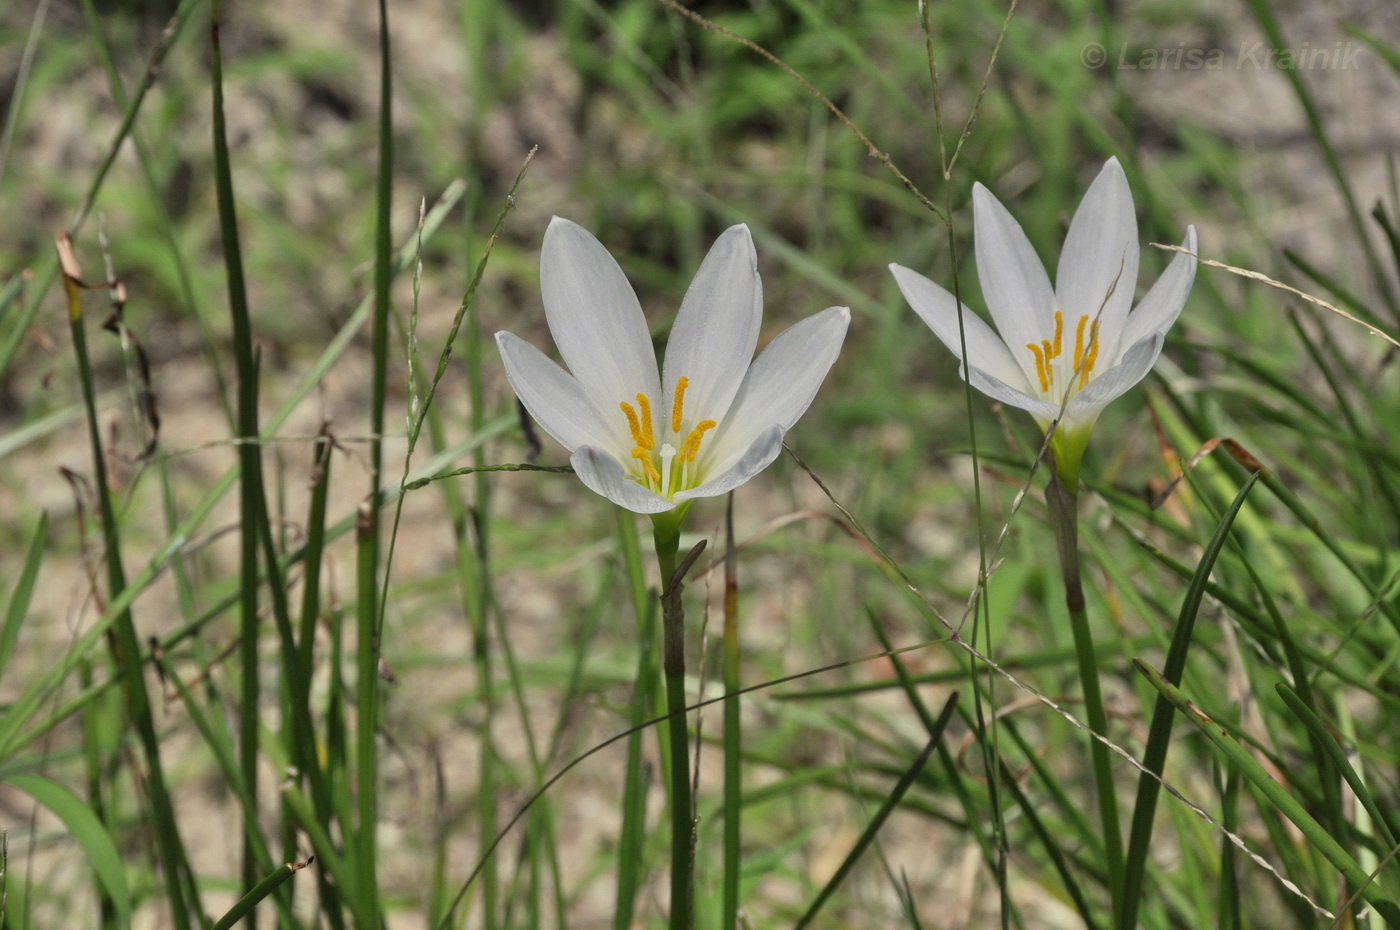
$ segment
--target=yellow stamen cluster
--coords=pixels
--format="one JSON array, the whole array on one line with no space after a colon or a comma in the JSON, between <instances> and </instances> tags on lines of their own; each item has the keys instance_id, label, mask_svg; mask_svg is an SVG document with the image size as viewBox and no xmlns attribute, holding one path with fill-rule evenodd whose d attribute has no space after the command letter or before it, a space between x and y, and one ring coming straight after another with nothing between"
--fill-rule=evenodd
<instances>
[{"instance_id":1,"label":"yellow stamen cluster","mask_svg":"<svg viewBox=\"0 0 1400 930\"><path fill-rule=\"evenodd\" d=\"M1048 393L1054 384L1054 360L1062 355L1064 322L1062 311L1056 311L1053 340L1044 340L1039 344L1027 343L1026 348L1030 350L1036 362L1036 370L1042 393ZM1076 345L1073 357L1073 370L1079 373L1079 388L1083 389L1088 383L1098 352L1099 321L1093 321L1090 329L1087 350L1084 342L1085 328L1091 322L1088 315L1080 317L1076 332Z\"/></svg>"},{"instance_id":2,"label":"yellow stamen cluster","mask_svg":"<svg viewBox=\"0 0 1400 930\"><path fill-rule=\"evenodd\" d=\"M672 482L680 477L671 473L670 466L674 455L675 463L682 468L695 462L704 436L710 430L717 426L717 421L708 418L696 424L686 436L677 454L669 443L661 447L662 466L668 470L664 480L653 459L653 452L657 446L649 397L640 392L636 396L636 406L623 400L619 406L627 421L635 446L630 456L640 462L651 487L666 494ZM684 415L684 397L689 384L689 377L682 376L677 381L674 393L670 420L671 432L679 436L683 427Z\"/></svg>"},{"instance_id":3,"label":"yellow stamen cluster","mask_svg":"<svg viewBox=\"0 0 1400 930\"><path fill-rule=\"evenodd\" d=\"M1042 392L1048 392L1054 383L1053 361L1062 354L1063 316L1060 311L1056 311L1055 316L1056 323L1053 341L1044 339L1039 346L1032 343L1026 345L1035 358L1038 377L1040 382Z\"/></svg>"}]
</instances>

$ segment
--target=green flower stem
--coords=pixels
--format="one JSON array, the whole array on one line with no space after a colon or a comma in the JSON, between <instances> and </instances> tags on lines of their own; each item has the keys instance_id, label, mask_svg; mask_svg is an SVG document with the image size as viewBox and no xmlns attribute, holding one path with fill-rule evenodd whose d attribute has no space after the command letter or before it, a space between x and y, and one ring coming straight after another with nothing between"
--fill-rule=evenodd
<instances>
[{"instance_id":1,"label":"green flower stem","mask_svg":"<svg viewBox=\"0 0 1400 930\"><path fill-rule=\"evenodd\" d=\"M738 926L740 858L741 854L741 774L740 663L738 632L738 587L733 530L733 493L727 497L722 674L725 696L723 712L724 777L724 806L723 839L724 845L722 930L735 930Z\"/></svg>"},{"instance_id":2,"label":"green flower stem","mask_svg":"<svg viewBox=\"0 0 1400 930\"><path fill-rule=\"evenodd\" d=\"M1107 720L1099 684L1095 651L1086 613L1078 551L1078 505L1077 480L1073 486L1067 484L1053 467L1046 495L1065 586L1066 605L1069 611L1089 727L1096 735L1107 736ZM1097 739L1091 742L1091 756L1098 804L1103 832L1103 842L1115 924L1122 905L1121 895L1124 871L1124 853L1109 748Z\"/></svg>"},{"instance_id":3,"label":"green flower stem","mask_svg":"<svg viewBox=\"0 0 1400 930\"><path fill-rule=\"evenodd\" d=\"M684 511L673 511L653 516L654 538L662 585L663 653L663 670L666 686L670 759L672 849L670 929L691 930L693 923L693 892L694 838L685 689L684 614L681 598L682 585L677 570L680 524Z\"/></svg>"}]
</instances>

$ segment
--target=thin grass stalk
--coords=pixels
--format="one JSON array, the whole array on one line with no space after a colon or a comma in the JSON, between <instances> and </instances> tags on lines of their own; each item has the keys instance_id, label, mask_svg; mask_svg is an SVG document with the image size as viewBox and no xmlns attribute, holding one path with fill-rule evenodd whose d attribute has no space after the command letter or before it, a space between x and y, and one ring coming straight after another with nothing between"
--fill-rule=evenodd
<instances>
[{"instance_id":1,"label":"thin grass stalk","mask_svg":"<svg viewBox=\"0 0 1400 930\"><path fill-rule=\"evenodd\" d=\"M740 664L737 563L733 527L733 492L726 498L724 574L723 685L726 696L723 718L724 771L723 875L722 929L737 930L740 892L742 787L742 746L740 692Z\"/></svg>"},{"instance_id":2,"label":"thin grass stalk","mask_svg":"<svg viewBox=\"0 0 1400 930\"><path fill-rule=\"evenodd\" d=\"M0 622L0 678L4 675L20 634L21 627L28 616L36 582L46 549L47 535L47 513L41 511L28 548L21 571L12 588L3 618ZM82 667L91 671L85 662Z\"/></svg>"},{"instance_id":3,"label":"thin grass stalk","mask_svg":"<svg viewBox=\"0 0 1400 930\"><path fill-rule=\"evenodd\" d=\"M166 56L199 0L181 0L180 4L162 32L159 40L148 61L142 80L125 109L122 120L102 161L87 189L82 203L67 227L69 236L76 236L84 223L98 194L132 127L147 92L154 85ZM44 304L43 298L59 272L58 262L50 262L35 277L36 284L28 290L28 299L0 348L0 373L5 372L28 334L35 315Z\"/></svg>"},{"instance_id":4,"label":"thin grass stalk","mask_svg":"<svg viewBox=\"0 0 1400 930\"><path fill-rule=\"evenodd\" d=\"M215 760L233 794L244 807L246 815L250 811L251 796L240 772L238 762L230 746L230 740L216 695L212 695L212 687L208 688L213 698L209 706L218 720L211 720L199 704L183 680L163 658L157 661L163 673L164 680L172 684L181 703L191 722L213 754ZM259 870L264 873L274 869L271 850L255 817L245 816L245 824L252 824L247 838L255 853ZM290 898L281 895L274 897L282 926L296 928L301 926L291 913Z\"/></svg>"},{"instance_id":5,"label":"thin grass stalk","mask_svg":"<svg viewBox=\"0 0 1400 930\"><path fill-rule=\"evenodd\" d=\"M314 859L304 861L284 864L257 882L235 905L210 927L210 930L229 930L245 917L249 918L248 922L251 927L255 906L262 900L279 889L298 871L307 867Z\"/></svg>"},{"instance_id":6,"label":"thin grass stalk","mask_svg":"<svg viewBox=\"0 0 1400 930\"><path fill-rule=\"evenodd\" d=\"M120 671L111 679L67 701L26 731L25 726L35 717L41 704L55 692L112 630L118 618L170 563L172 558L208 518L226 490L231 487L236 473L229 471L209 493L199 500L163 547L156 551L121 593L109 599L101 615L71 643L70 647L10 704L5 714L0 716L0 759L10 756L52 730L99 693L120 683L125 674ZM343 678L332 675L327 717L325 744L329 760L324 768L341 823L342 835L351 836L354 826L349 809L341 807L345 787L336 781L336 773L345 771L344 691ZM211 621L223 615L237 603L237 593L218 601L193 622L161 639L159 647L166 650L190 639ZM333 670L343 669L343 623L332 623L332 655L327 667ZM352 514L333 525L327 532L327 539L336 539L354 529L356 516ZM444 461L463 455L466 446L452 449L442 457ZM504 431L510 420L493 421L491 433ZM302 552L293 552L283 561L289 566L301 558ZM431 473L440 463L424 468ZM142 662L151 657L145 652ZM396 494L396 488L385 493Z\"/></svg>"},{"instance_id":7,"label":"thin grass stalk","mask_svg":"<svg viewBox=\"0 0 1400 930\"><path fill-rule=\"evenodd\" d=\"M552 800L546 796L531 814L531 847L529 851L531 878L531 918L529 926L541 926L537 914L542 909L538 899L543 893L544 883L540 862L547 863L553 890L553 906L556 923L560 926L567 926L567 906L562 869L555 837ZM536 786L546 779L549 753L541 754L529 712L525 683L509 638L505 615L499 608L490 587L488 573L485 585L490 602L488 615L494 619L495 632L506 674L506 682L510 690ZM507 914L506 926L512 925Z\"/></svg>"},{"instance_id":8,"label":"thin grass stalk","mask_svg":"<svg viewBox=\"0 0 1400 930\"><path fill-rule=\"evenodd\" d=\"M1020 788L1003 759L998 755L1002 778L1008 791L1039 838L1088 929L1098 930L1090 907L1059 848L1062 841L1053 836L1045 826L1036 809ZM981 847L988 868L994 872L999 867L1000 851L988 837L979 822L978 812L965 785L962 770L941 740L938 745L939 756L967 817L967 823ZM932 733L937 725L934 717L918 694L916 677L911 675L873 610L866 610L872 629L885 650L896 673L896 685L901 689L928 732ZM960 705L958 713L971 727L977 721ZM1027 751L1026 756L1039 773L1039 760L1035 752ZM1053 778L1042 778L1042 783L1053 792L1059 787ZM1008 724L1003 724L1013 740L1021 742L1015 728ZM1016 918L1014 904L1007 912L1009 917ZM1074 809L1063 803L1061 809ZM967 673L959 671L958 678Z\"/></svg>"},{"instance_id":9,"label":"thin grass stalk","mask_svg":"<svg viewBox=\"0 0 1400 930\"><path fill-rule=\"evenodd\" d=\"M975 118L1017 2L1012 0L992 51L976 102L970 111L951 157L944 138L941 94L928 3L918 6L934 103L935 133L938 142L940 174L944 182L945 206L942 212L933 209L945 228L952 270L953 295L958 312L960 358L967 358L967 342L956 241L952 225L953 203L952 171ZM1001 925L1006 929L1012 909L1008 880L1009 844L1001 801L999 780L1001 768L996 715L992 715L989 728L983 705L983 688L978 685L976 663L969 663L968 674L972 688L979 749L987 772L992 824L997 851L995 873L1001 901ZM972 386L969 379L964 379L963 394L972 466L974 510L977 518L978 584L971 607L973 620L972 643L977 646L980 632L983 652L994 655L992 620L985 587L988 574L987 536L983 521L984 508ZM985 688L989 699L995 696L995 674L987 668Z\"/></svg>"},{"instance_id":10,"label":"thin grass stalk","mask_svg":"<svg viewBox=\"0 0 1400 930\"><path fill-rule=\"evenodd\" d=\"M1136 930L1138 912L1145 883L1155 812L1175 718L1174 707L1160 694L1154 708L1143 760L1144 770L1140 776L1131 824L1123 882L1123 898L1117 926L1122 930ZM1249 478L1220 522L1200 560L1183 600L1162 674L1174 685L1179 685L1183 677L1199 610L1204 598L1206 583L1225 544L1234 521L1257 479L1257 474Z\"/></svg>"},{"instance_id":11,"label":"thin grass stalk","mask_svg":"<svg viewBox=\"0 0 1400 930\"><path fill-rule=\"evenodd\" d=\"M116 836L115 824L111 820L104 793L103 745L108 742L102 717L103 702L92 701L82 707L81 717L83 753L87 783L86 802L96 817ZM94 873L94 889L97 899L100 927L114 926L117 910L114 899L103 881ZM92 687L92 663L84 661L79 668L79 680L85 690Z\"/></svg>"},{"instance_id":12,"label":"thin grass stalk","mask_svg":"<svg viewBox=\"0 0 1400 930\"><path fill-rule=\"evenodd\" d=\"M1226 471L1233 465L1241 476L1253 471L1260 472L1260 481L1289 509L1300 522L1342 565L1366 590L1373 599L1372 607L1382 613L1395 631L1400 634L1400 607L1384 590L1388 582L1366 573L1321 521L1294 491L1269 468L1241 446L1227 444L1222 447L1232 455L1232 459L1217 459ZM1163 385L1174 406L1195 437L1215 435L1215 431L1197 415L1169 385Z\"/></svg>"},{"instance_id":13,"label":"thin grass stalk","mask_svg":"<svg viewBox=\"0 0 1400 930\"><path fill-rule=\"evenodd\" d=\"M216 393L231 430L236 427L236 418L224 372L223 362L205 314L204 303L196 298L192 277L166 203L165 190L157 179L149 149L137 128L133 124L128 130L144 178L151 195L146 201L154 213L160 234L173 263L185 312L194 319L199 330L206 363L215 383ZM95 0L82 0L84 15L116 105L125 112L130 105L108 43L102 31ZM186 18L194 0L183 0L179 9L166 29L172 39Z\"/></svg>"},{"instance_id":14,"label":"thin grass stalk","mask_svg":"<svg viewBox=\"0 0 1400 930\"><path fill-rule=\"evenodd\" d=\"M85 332L79 271L67 233L58 234L59 255L63 265L70 326L93 459L93 483L98 502L109 598L122 603L108 605L116 611L113 625L117 661L124 674L128 717L137 729L147 767L146 780L158 857L176 930L190 930L190 911L200 912L197 896L186 903L185 881L190 869L165 781L159 743L142 668L142 657L129 605L133 592L128 595L125 571L122 563L119 532L110 493Z\"/></svg>"},{"instance_id":15,"label":"thin grass stalk","mask_svg":"<svg viewBox=\"0 0 1400 930\"><path fill-rule=\"evenodd\" d=\"M617 891L613 925L614 930L628 930L632 927L636 895L645 877L646 802L650 776L642 761L643 724L649 718L650 698L657 685L657 671L653 645L655 634L656 602L649 597L634 515L621 508L615 508L619 549L623 557L638 634L637 670L630 706L629 729L618 854ZM658 729L658 737L665 731Z\"/></svg>"},{"instance_id":16,"label":"thin grass stalk","mask_svg":"<svg viewBox=\"0 0 1400 930\"><path fill-rule=\"evenodd\" d=\"M1242 911L1242 892L1236 867L1239 852L1227 837L1222 837L1220 848L1220 885L1216 913L1219 919L1220 930L1238 930L1244 926ZM1239 773L1232 769L1218 774L1224 781L1221 796L1221 822L1224 827L1234 833L1238 832L1238 814L1240 790L1243 780Z\"/></svg>"},{"instance_id":17,"label":"thin grass stalk","mask_svg":"<svg viewBox=\"0 0 1400 930\"><path fill-rule=\"evenodd\" d=\"M1306 704L1295 691L1281 681L1275 684L1276 691L1294 715L1321 744L1332 763L1365 809L1378 829L1387 848L1395 849L1400 832L1400 821L1394 820L1377 803L1369 790L1346 756L1345 752L1333 734L1333 730L1323 722L1314 709Z\"/></svg>"},{"instance_id":18,"label":"thin grass stalk","mask_svg":"<svg viewBox=\"0 0 1400 930\"><path fill-rule=\"evenodd\" d=\"M442 348L433 376L424 391L416 364L419 278L415 272L413 304L405 340L409 366L409 390L414 399L408 418L408 443L399 491L422 486L427 482L407 482L411 459L425 423L436 450L446 450L448 446L439 411L433 402L448 365L457 336L465 320L469 335L467 355L473 436L482 440L473 444L475 466L461 472L477 474L477 507L468 509L453 482L440 482L453 527L457 572L464 608L471 624L478 700L483 709L480 733L483 750L478 771L478 818L481 823L483 849L495 836L496 773L497 759L492 733L495 714L495 691L490 658L490 611L494 600L491 590L486 534L489 472L496 468L484 464L484 442L493 432L486 419L476 295L489 259L534 154L533 148L524 161L487 239ZM496 865L494 859L485 865L483 904L488 928L494 925L497 893ZM392 566L404 500L402 493L397 498L386 560L386 576ZM522 696L518 699L537 775L543 776ZM510 656L506 659L513 690L520 695L520 683ZM387 587L380 592L380 615L384 614ZM419 236L420 257L425 220L420 215Z\"/></svg>"},{"instance_id":19,"label":"thin grass stalk","mask_svg":"<svg viewBox=\"0 0 1400 930\"><path fill-rule=\"evenodd\" d=\"M356 723L355 760L357 803L355 847L357 919L363 927L377 927L379 910L377 871L377 738L379 662L382 617L379 609L380 499L383 483L383 440L387 381L390 284L392 276L390 226L392 203L393 144L391 55L387 0L377 3L379 25L380 95L378 129L379 161L377 177L372 345L370 472L370 490L357 515L357 560Z\"/></svg>"},{"instance_id":20,"label":"thin grass stalk","mask_svg":"<svg viewBox=\"0 0 1400 930\"><path fill-rule=\"evenodd\" d=\"M356 712L354 753L355 787L355 833L350 843L354 848L353 861L356 872L356 887L352 890L357 926L374 930L379 926L377 884L377 749L375 742L377 733L379 664L375 625L377 597L378 548L375 544L378 529L377 508L372 498L359 504L356 523L357 637L355 649L356 681L355 690Z\"/></svg>"},{"instance_id":21,"label":"thin grass stalk","mask_svg":"<svg viewBox=\"0 0 1400 930\"><path fill-rule=\"evenodd\" d=\"M333 444L328 433L324 429L313 446L311 494L307 519L305 544L300 555L302 564L300 621L297 635L298 645L297 665L289 673L301 675L309 680L313 673L316 627L321 611L320 585L323 553L326 543L326 521L332 461Z\"/></svg>"},{"instance_id":22,"label":"thin grass stalk","mask_svg":"<svg viewBox=\"0 0 1400 930\"><path fill-rule=\"evenodd\" d=\"M1066 606L1069 612L1088 724L1091 731L1101 737L1107 738L1107 721L1098 676L1097 658L1087 617L1078 548L1078 491L1066 486L1056 468L1051 468L1046 495L1065 587ZM1091 759L1101 826L1114 924L1118 924L1123 908L1124 855L1110 751L1099 739L1091 740Z\"/></svg>"},{"instance_id":23,"label":"thin grass stalk","mask_svg":"<svg viewBox=\"0 0 1400 930\"><path fill-rule=\"evenodd\" d=\"M287 585L265 507L266 501L260 492L260 542L265 555L266 573L278 638L283 672L280 676L284 715L281 738L288 744L289 756L312 786L313 796L325 795L320 761L316 753L317 741L311 715L310 676L296 674L299 658L299 649L292 626ZM280 905L291 906L292 885L278 887L273 893ZM288 852L287 859L295 859L298 854L293 846ZM289 845L296 840L292 835Z\"/></svg>"},{"instance_id":24,"label":"thin grass stalk","mask_svg":"<svg viewBox=\"0 0 1400 930\"><path fill-rule=\"evenodd\" d=\"M475 539L467 557L474 561L475 582L472 586L471 610L477 687L480 711L479 736L481 743L478 798L482 848L489 843L496 833L495 805L498 776L496 771L497 755L494 738L494 721L496 710L490 616L491 597L489 553L490 503L490 474L479 470L473 477L475 485L475 505L471 510L470 528ZM473 298L467 305L467 336L466 357L471 426L475 434L485 428L486 412L478 302ZM483 875L482 908L484 930L496 930L498 909L498 887L494 874ZM478 446L473 455L473 465L479 469L487 465L484 447ZM490 248L483 253L483 264ZM494 861L487 868L493 871Z\"/></svg>"},{"instance_id":25,"label":"thin grass stalk","mask_svg":"<svg viewBox=\"0 0 1400 930\"><path fill-rule=\"evenodd\" d=\"M260 879L249 831L256 828L258 805L258 717L260 697L258 658L258 525L267 520L261 494L261 448L258 442L258 366L253 347L233 188L224 111L220 0L211 0L210 47L216 196L227 277L237 388L236 421L240 482L240 600L239 656L241 673L238 701L240 709L239 757L241 773L250 796L245 816L253 819L245 826L242 859L243 891L250 891ZM255 930L256 917L249 917L249 930Z\"/></svg>"},{"instance_id":26,"label":"thin grass stalk","mask_svg":"<svg viewBox=\"0 0 1400 930\"><path fill-rule=\"evenodd\" d=\"M1300 342L1318 370L1326 380L1346 425L1358 443L1365 443L1373 439L1364 428L1332 364L1327 363L1320 340L1311 339L1303 328L1297 311L1290 307L1287 312L1289 321ZM1362 455L1361 462L1388 505L1392 525L1400 525L1400 502L1385 469L1383 460L1378 456ZM1372 508L1361 507L1358 511L1366 515ZM1328 415L1324 414L1321 420L1331 420Z\"/></svg>"},{"instance_id":27,"label":"thin grass stalk","mask_svg":"<svg viewBox=\"0 0 1400 930\"><path fill-rule=\"evenodd\" d=\"M873 842L878 831L922 771L927 760L942 740L944 731L957 712L958 692L952 692L929 734L929 740L912 764L903 774L888 796L884 798L880 806L832 877L796 924L794 930L800 930L810 925L822 907L853 868L865 851Z\"/></svg>"}]
</instances>

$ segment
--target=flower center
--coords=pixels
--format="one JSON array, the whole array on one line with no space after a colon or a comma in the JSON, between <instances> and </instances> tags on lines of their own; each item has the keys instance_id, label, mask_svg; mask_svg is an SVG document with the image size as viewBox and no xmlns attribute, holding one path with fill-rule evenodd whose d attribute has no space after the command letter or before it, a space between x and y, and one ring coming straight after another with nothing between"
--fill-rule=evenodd
<instances>
[{"instance_id":1,"label":"flower center","mask_svg":"<svg viewBox=\"0 0 1400 930\"><path fill-rule=\"evenodd\" d=\"M689 378L683 375L677 381L671 409L670 431L680 443L679 451L671 442L663 442L657 447L650 399L643 392L636 395L636 407L624 400L618 404L627 421L635 445L630 457L640 463L641 475L632 475L650 489L669 499L676 491L689 487L694 475L694 467L704 434L718 425L714 419L701 420L681 439L684 422L684 396L689 384Z\"/></svg>"},{"instance_id":2,"label":"flower center","mask_svg":"<svg viewBox=\"0 0 1400 930\"><path fill-rule=\"evenodd\" d=\"M1089 383L1098 353L1099 341L1099 321L1091 319L1089 315L1082 315L1076 327L1075 344L1069 376L1071 386L1076 375L1078 379L1078 389L1082 389ZM1055 385L1056 361L1062 356L1064 321L1062 312L1056 310L1053 340L1043 340L1040 344L1026 343L1035 360L1037 374L1042 394L1048 394ZM1086 327L1089 331L1086 344Z\"/></svg>"}]
</instances>

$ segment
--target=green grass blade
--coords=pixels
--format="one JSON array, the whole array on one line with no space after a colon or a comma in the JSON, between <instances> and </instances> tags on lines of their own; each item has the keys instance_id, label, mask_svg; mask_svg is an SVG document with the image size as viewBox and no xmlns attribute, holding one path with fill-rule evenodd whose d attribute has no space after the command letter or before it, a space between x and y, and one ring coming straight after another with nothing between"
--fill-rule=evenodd
<instances>
[{"instance_id":1,"label":"green grass blade","mask_svg":"<svg viewBox=\"0 0 1400 930\"><path fill-rule=\"evenodd\" d=\"M131 613L129 591L121 554L120 533L109 487L87 343L81 291L81 273L67 233L59 233L57 242L67 300L70 328L88 428L88 438L93 460L93 485L97 496L110 601L123 601L123 606L112 614L116 657L124 673L128 715L138 732L148 770L147 779L156 843L176 930L188 930L190 914L186 902L186 891L193 896L189 903L195 913L202 912L167 787L147 688L142 671L142 656Z\"/></svg>"},{"instance_id":2,"label":"green grass blade","mask_svg":"<svg viewBox=\"0 0 1400 930\"><path fill-rule=\"evenodd\" d=\"M1175 715L1174 706L1163 696L1159 696L1155 704L1143 761L1144 771L1140 776L1130 829L1124 878L1123 908L1118 926L1124 930L1134 930L1146 878L1156 806L1161 787L1160 777L1165 767ZM1206 591L1206 584L1238 514L1258 478L1257 473L1248 479L1219 523L1198 564L1184 597L1163 670L1164 677L1175 686L1180 684L1193 638L1196 619Z\"/></svg>"},{"instance_id":3,"label":"green grass blade","mask_svg":"<svg viewBox=\"0 0 1400 930\"><path fill-rule=\"evenodd\" d=\"M378 766L377 741L382 618L379 611L380 511L377 500L383 481L383 436L386 398L390 309L393 142L389 24L386 0L378 0L379 77L378 164L377 168L373 320L371 337L372 369L370 392L371 439L369 449L371 483L369 496L360 508L357 526L356 693L355 766L357 795L355 844L357 920L365 926L377 921L380 908L377 872Z\"/></svg>"},{"instance_id":4,"label":"green grass blade","mask_svg":"<svg viewBox=\"0 0 1400 930\"><path fill-rule=\"evenodd\" d=\"M1282 681L1275 685L1276 691L1291 711L1323 748L1332 763L1382 832L1387 847L1395 849L1400 831L1400 825L1381 808L1370 791L1350 763L1330 728L1326 726L1311 707L1303 701L1299 694Z\"/></svg>"},{"instance_id":5,"label":"green grass blade","mask_svg":"<svg viewBox=\"0 0 1400 930\"><path fill-rule=\"evenodd\" d=\"M998 752L996 757L1001 769L1001 778L1005 787L1040 840L1047 855L1089 930L1098 930L1093 910L1075 878L1060 848L1061 843L1053 836ZM919 695L916 683L873 611L867 610L868 619L882 646L888 653L900 687L928 732L935 729L935 719ZM939 753L972 828L983 850L983 856L989 868L994 871L999 868L999 850L980 826L980 815L963 783L962 774L946 747L940 743ZM1007 721L1003 721L999 728L1019 744L1019 732ZM1039 773L1041 763L1034 751L1026 751L1026 756ZM1042 782L1055 793L1060 785L1052 778L1043 778ZM1077 812L1066 798L1061 809ZM1083 832L1088 840L1095 839L1086 824ZM966 677L966 672L957 670L958 678ZM969 719L970 725L975 725L976 719ZM969 718L964 709L961 716Z\"/></svg>"},{"instance_id":6,"label":"green grass blade","mask_svg":"<svg viewBox=\"0 0 1400 930\"><path fill-rule=\"evenodd\" d=\"M123 860L110 833L88 804L63 785L38 775L13 775L6 783L28 794L62 821L73 839L83 851L115 908L118 928L131 927L132 900L123 865Z\"/></svg>"},{"instance_id":7,"label":"green grass blade","mask_svg":"<svg viewBox=\"0 0 1400 930\"><path fill-rule=\"evenodd\" d=\"M297 872L311 864L312 860L302 862L285 864L255 883L253 887L227 912L213 924L210 930L229 930L245 917L250 915L257 904L277 890Z\"/></svg>"},{"instance_id":8,"label":"green grass blade","mask_svg":"<svg viewBox=\"0 0 1400 930\"><path fill-rule=\"evenodd\" d=\"M1190 720L1210 741L1225 761L1240 772L1278 811L1299 829L1311 845L1329 861L1352 887L1361 890L1361 895L1393 926L1400 926L1400 908L1329 832L1319 824L1295 798L1265 770L1252 754L1156 670L1140 659L1135 659L1134 664L1143 675L1176 709Z\"/></svg>"},{"instance_id":9,"label":"green grass blade","mask_svg":"<svg viewBox=\"0 0 1400 930\"><path fill-rule=\"evenodd\" d=\"M258 810L258 720L261 691L259 675L258 553L260 528L268 523L262 487L261 447L258 441L258 363L255 359L225 120L220 0L212 0L210 30L213 147L219 223L226 271L236 377L236 427L240 480L240 623L238 651L241 673L238 701L240 709L239 756L241 772L249 794L248 812L255 817ZM250 891L259 880L256 856L246 829L242 858L243 891Z\"/></svg>"},{"instance_id":10,"label":"green grass blade","mask_svg":"<svg viewBox=\"0 0 1400 930\"><path fill-rule=\"evenodd\" d=\"M42 512L28 550L21 573L10 596L3 623L0 627L0 678L4 677L4 671L13 652L23 621L27 614L42 560L46 538L47 514Z\"/></svg>"},{"instance_id":11,"label":"green grass blade","mask_svg":"<svg viewBox=\"0 0 1400 930\"><path fill-rule=\"evenodd\" d=\"M826 902L850 872L872 842L883 823L898 805L909 788L918 777L925 763L942 739L944 731L956 714L958 693L953 691L930 732L929 741L877 810L833 876L822 889L807 910L795 925L796 930L809 926Z\"/></svg>"},{"instance_id":12,"label":"green grass blade","mask_svg":"<svg viewBox=\"0 0 1400 930\"><path fill-rule=\"evenodd\" d=\"M163 30L143 73L143 79L124 110L122 120L101 163L88 187L81 205L67 227L67 232L74 237L79 232L129 134L147 94L162 72L161 66L199 0L183 0ZM29 290L29 299L0 348L0 373L7 371L28 332L36 314L44 303L44 297L59 271L58 263L50 261L36 277L37 284Z\"/></svg>"}]
</instances>

